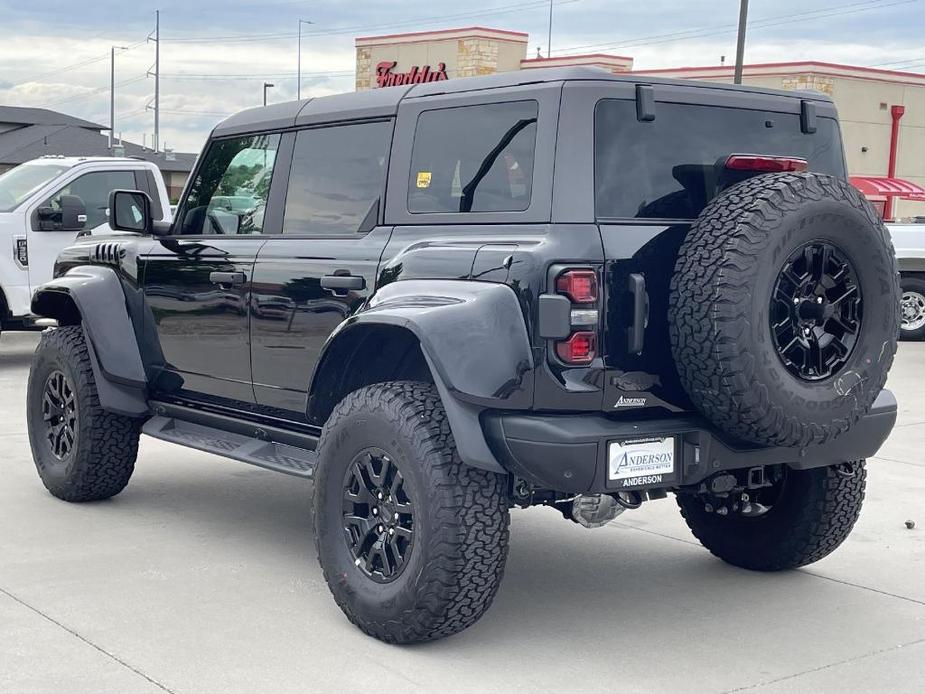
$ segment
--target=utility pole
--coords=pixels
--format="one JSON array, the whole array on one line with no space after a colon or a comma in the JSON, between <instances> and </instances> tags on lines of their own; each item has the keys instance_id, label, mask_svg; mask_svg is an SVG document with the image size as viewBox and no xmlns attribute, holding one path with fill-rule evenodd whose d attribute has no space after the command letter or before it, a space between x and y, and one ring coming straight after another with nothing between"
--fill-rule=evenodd
<instances>
[{"instance_id":1,"label":"utility pole","mask_svg":"<svg viewBox=\"0 0 925 694\"><path fill-rule=\"evenodd\" d=\"M263 106L267 106L267 89L275 86L273 83L265 82L263 84Z\"/></svg>"},{"instance_id":2,"label":"utility pole","mask_svg":"<svg viewBox=\"0 0 925 694\"><path fill-rule=\"evenodd\" d=\"M110 153L112 152L114 137L115 109L115 49L126 50L125 46L111 46L111 69L110 92L110 118L109 141L109 147Z\"/></svg>"},{"instance_id":3,"label":"utility pole","mask_svg":"<svg viewBox=\"0 0 925 694\"><path fill-rule=\"evenodd\" d=\"M155 72L154 76L155 80L154 109L154 121L153 148L156 154L159 146L159 54L160 50L159 31L159 10L156 10L155 43Z\"/></svg>"},{"instance_id":4,"label":"utility pole","mask_svg":"<svg viewBox=\"0 0 925 694\"><path fill-rule=\"evenodd\" d=\"M153 110L154 114L154 131L152 139L152 148L154 152L159 152L159 55L160 51L159 30L159 10L155 10L155 29L153 33L148 35L147 42L155 42L155 62L152 69L148 69L147 76L153 76L155 81L154 91L153 108L151 101L146 105L145 110Z\"/></svg>"},{"instance_id":5,"label":"utility pole","mask_svg":"<svg viewBox=\"0 0 925 694\"><path fill-rule=\"evenodd\" d=\"M548 31L547 54L547 59L552 57L551 54L551 44L553 21L553 0L549 0L549 14Z\"/></svg>"},{"instance_id":6,"label":"utility pole","mask_svg":"<svg viewBox=\"0 0 925 694\"><path fill-rule=\"evenodd\" d=\"M747 22L748 0L740 0L740 8L735 68L734 73L734 84L742 84L742 77L744 56L746 28Z\"/></svg>"},{"instance_id":7,"label":"utility pole","mask_svg":"<svg viewBox=\"0 0 925 694\"><path fill-rule=\"evenodd\" d=\"M297 69L297 100L301 100L301 50L302 28L302 24L314 24L314 22L300 18L298 21L298 48L297 53L298 55L297 60L298 64Z\"/></svg>"}]
</instances>

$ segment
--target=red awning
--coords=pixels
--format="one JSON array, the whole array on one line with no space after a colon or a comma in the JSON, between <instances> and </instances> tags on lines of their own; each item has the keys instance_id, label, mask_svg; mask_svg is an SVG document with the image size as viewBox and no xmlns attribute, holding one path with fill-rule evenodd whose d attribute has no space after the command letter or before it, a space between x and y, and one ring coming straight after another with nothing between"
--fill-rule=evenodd
<instances>
[{"instance_id":1,"label":"red awning","mask_svg":"<svg viewBox=\"0 0 925 694\"><path fill-rule=\"evenodd\" d=\"M851 176L848 180L868 198L885 198L894 197L902 199L925 201L925 188L915 183L903 179L886 177L870 176Z\"/></svg>"}]
</instances>

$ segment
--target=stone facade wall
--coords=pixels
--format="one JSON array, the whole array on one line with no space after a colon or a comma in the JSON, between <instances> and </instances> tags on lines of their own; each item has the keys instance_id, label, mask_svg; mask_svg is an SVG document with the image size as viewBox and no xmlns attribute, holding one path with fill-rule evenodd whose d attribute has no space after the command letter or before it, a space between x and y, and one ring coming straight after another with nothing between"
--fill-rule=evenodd
<instances>
[{"instance_id":1,"label":"stone facade wall","mask_svg":"<svg viewBox=\"0 0 925 694\"><path fill-rule=\"evenodd\" d=\"M371 57L371 49L368 47L357 47L356 52L355 85L356 90L361 90L370 89L372 86L373 67Z\"/></svg>"},{"instance_id":2,"label":"stone facade wall","mask_svg":"<svg viewBox=\"0 0 925 694\"><path fill-rule=\"evenodd\" d=\"M800 74L796 75L783 77L782 82L782 88L786 90L815 90L826 94L831 97L834 93L834 82L833 78L821 75L813 74Z\"/></svg>"},{"instance_id":3,"label":"stone facade wall","mask_svg":"<svg viewBox=\"0 0 925 694\"><path fill-rule=\"evenodd\" d=\"M492 74L498 71L498 60L499 48L498 41L482 38L471 38L458 40L457 67L456 77L466 77Z\"/></svg>"}]
</instances>

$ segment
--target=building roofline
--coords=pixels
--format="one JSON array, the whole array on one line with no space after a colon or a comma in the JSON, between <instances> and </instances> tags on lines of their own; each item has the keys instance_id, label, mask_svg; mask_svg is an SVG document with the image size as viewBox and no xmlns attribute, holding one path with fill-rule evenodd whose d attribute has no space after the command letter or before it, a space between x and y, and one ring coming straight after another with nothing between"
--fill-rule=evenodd
<instances>
[{"instance_id":1,"label":"building roofline","mask_svg":"<svg viewBox=\"0 0 925 694\"><path fill-rule=\"evenodd\" d=\"M755 70L760 71L770 69L793 68L832 70L861 73L868 77L872 75L890 76L918 80L925 80L925 73L891 70L873 67L849 65L845 64L811 60L809 61L797 61L744 64L743 71ZM671 74L684 73L717 74L734 73L734 65L714 65L712 66L685 66L672 68L636 69L633 73L646 74Z\"/></svg>"},{"instance_id":2,"label":"building roofline","mask_svg":"<svg viewBox=\"0 0 925 694\"><path fill-rule=\"evenodd\" d=\"M440 36L449 34L482 32L503 38L526 42L529 37L529 33L516 31L478 26L469 26L450 29L443 29L427 31L411 32L358 37L355 38L355 45L369 45L379 41L386 41L397 42L402 39L413 40L426 36Z\"/></svg>"}]
</instances>

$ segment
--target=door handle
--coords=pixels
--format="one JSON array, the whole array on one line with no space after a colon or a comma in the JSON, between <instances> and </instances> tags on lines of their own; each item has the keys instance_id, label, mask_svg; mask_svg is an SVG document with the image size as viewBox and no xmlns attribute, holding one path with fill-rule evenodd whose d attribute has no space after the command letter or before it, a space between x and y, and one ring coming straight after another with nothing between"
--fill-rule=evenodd
<instances>
[{"instance_id":1,"label":"door handle","mask_svg":"<svg viewBox=\"0 0 925 694\"><path fill-rule=\"evenodd\" d=\"M339 291L352 290L361 290L365 288L365 279L363 276L349 275L326 275L321 277L320 284L322 288Z\"/></svg>"},{"instance_id":2,"label":"door handle","mask_svg":"<svg viewBox=\"0 0 925 694\"><path fill-rule=\"evenodd\" d=\"M239 287L244 285L246 277L244 272L211 272L209 276L210 282L224 288Z\"/></svg>"}]
</instances>

